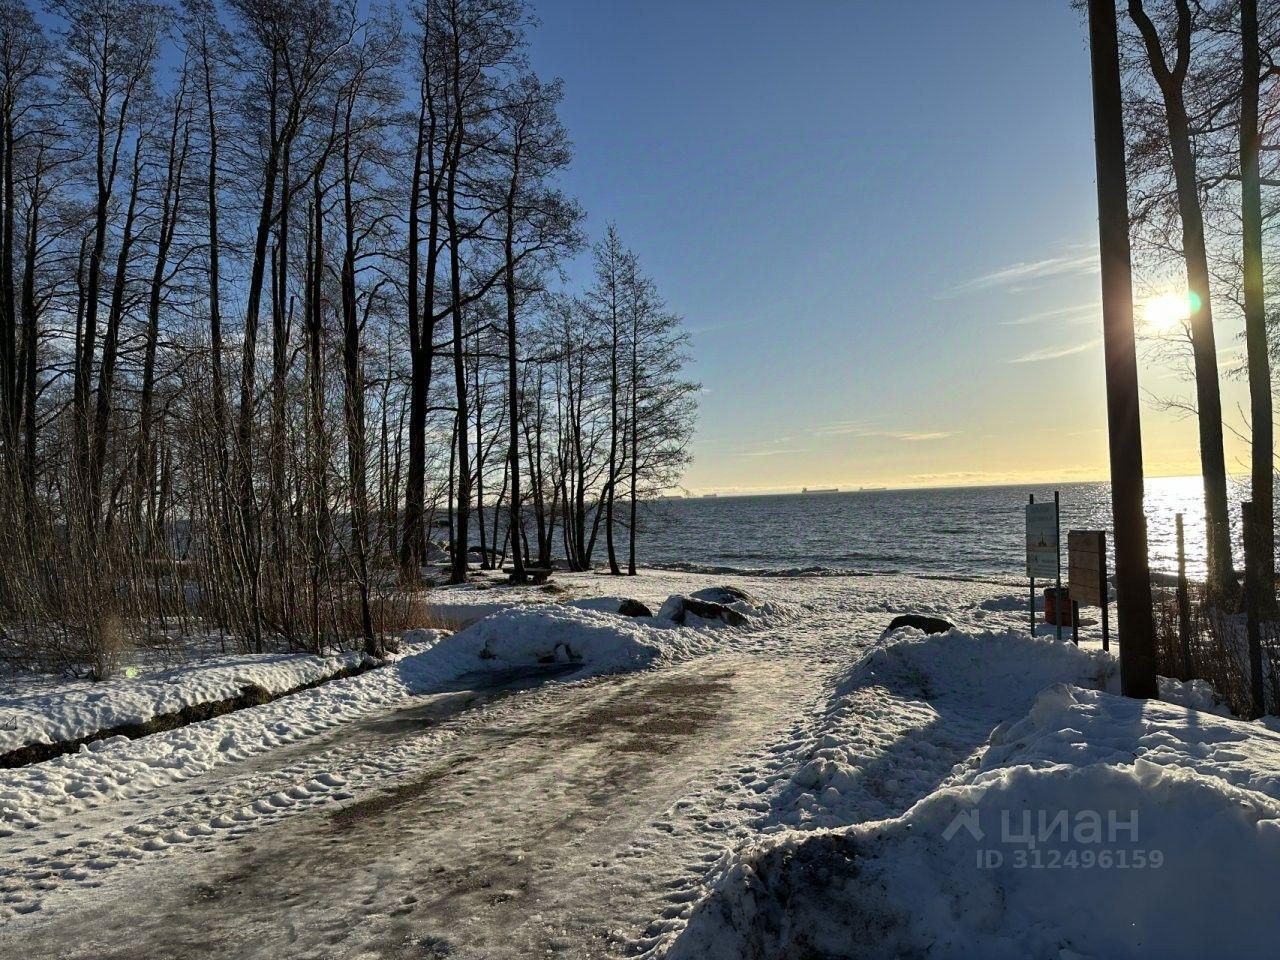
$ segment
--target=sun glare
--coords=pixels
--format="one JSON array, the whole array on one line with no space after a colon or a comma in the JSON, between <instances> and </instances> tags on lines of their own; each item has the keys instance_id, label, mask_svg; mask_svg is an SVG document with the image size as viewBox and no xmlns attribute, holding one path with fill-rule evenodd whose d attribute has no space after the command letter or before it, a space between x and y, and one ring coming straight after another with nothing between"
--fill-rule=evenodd
<instances>
[{"instance_id":1,"label":"sun glare","mask_svg":"<svg viewBox=\"0 0 1280 960\"><path fill-rule=\"evenodd\" d=\"M1153 331L1162 332L1173 330L1188 319L1191 312L1194 294L1183 294L1170 292L1149 298L1143 304L1142 315L1145 325Z\"/></svg>"}]
</instances>

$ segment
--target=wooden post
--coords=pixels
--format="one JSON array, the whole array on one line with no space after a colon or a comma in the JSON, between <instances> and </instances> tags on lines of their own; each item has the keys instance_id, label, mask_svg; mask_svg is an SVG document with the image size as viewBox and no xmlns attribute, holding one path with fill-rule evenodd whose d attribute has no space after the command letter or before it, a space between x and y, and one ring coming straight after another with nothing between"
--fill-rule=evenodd
<instances>
[{"instance_id":1,"label":"wooden post","mask_svg":"<svg viewBox=\"0 0 1280 960\"><path fill-rule=\"evenodd\" d=\"M1255 717L1261 717L1266 713L1259 616L1259 570L1261 563L1256 512L1253 503L1246 502L1242 504L1243 536L1245 563L1245 574L1244 583L1252 708Z\"/></svg>"},{"instance_id":2,"label":"wooden post","mask_svg":"<svg viewBox=\"0 0 1280 960\"><path fill-rule=\"evenodd\" d=\"M1103 645L1106 650L1109 645L1109 627L1108 616L1109 588L1107 572L1105 531L1075 530L1068 532L1068 554L1069 582L1068 591L1072 599L1073 614L1077 613L1079 604L1098 606L1102 613Z\"/></svg>"},{"instance_id":3,"label":"wooden post","mask_svg":"<svg viewBox=\"0 0 1280 960\"><path fill-rule=\"evenodd\" d=\"M1179 637L1183 666L1184 680L1192 680L1191 635L1189 586L1187 582L1183 513L1176 513L1176 529L1178 576L1176 592Z\"/></svg>"},{"instance_id":4,"label":"wooden post","mask_svg":"<svg viewBox=\"0 0 1280 960\"><path fill-rule=\"evenodd\" d=\"M1146 524L1143 512L1143 469L1137 363L1134 331L1125 142L1115 0L1088 0L1098 203L1103 326L1109 441L1122 693L1132 697L1156 697L1158 693Z\"/></svg>"}]
</instances>

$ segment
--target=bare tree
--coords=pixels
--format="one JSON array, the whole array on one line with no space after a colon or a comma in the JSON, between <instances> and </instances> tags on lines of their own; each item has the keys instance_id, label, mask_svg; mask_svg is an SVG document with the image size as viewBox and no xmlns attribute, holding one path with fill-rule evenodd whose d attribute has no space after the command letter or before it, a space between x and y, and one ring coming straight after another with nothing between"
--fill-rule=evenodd
<instances>
[{"instance_id":1,"label":"bare tree","mask_svg":"<svg viewBox=\"0 0 1280 960\"><path fill-rule=\"evenodd\" d=\"M1223 588L1234 582L1227 504L1226 473L1222 432L1222 414L1215 335L1213 330L1209 264L1195 153L1186 96L1186 84L1192 58L1192 38L1196 25L1190 0L1169 0L1161 4L1157 24L1141 0L1129 0L1128 10L1137 30L1146 66L1157 89L1162 111L1181 227L1181 245L1189 293L1190 325L1195 374L1200 452L1204 484L1210 579ZM1172 48L1172 62L1166 54L1166 45Z\"/></svg>"}]
</instances>

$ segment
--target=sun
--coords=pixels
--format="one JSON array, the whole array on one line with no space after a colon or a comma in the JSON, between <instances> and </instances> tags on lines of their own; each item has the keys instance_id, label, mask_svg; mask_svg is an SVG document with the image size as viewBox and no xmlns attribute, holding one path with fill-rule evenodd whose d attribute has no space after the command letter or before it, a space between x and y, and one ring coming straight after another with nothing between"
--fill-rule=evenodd
<instances>
[{"instance_id":1,"label":"sun","mask_svg":"<svg viewBox=\"0 0 1280 960\"><path fill-rule=\"evenodd\" d=\"M1142 306L1142 317L1145 325L1151 330L1157 332L1166 332L1174 330L1189 319L1195 300L1195 295L1191 293L1179 293L1171 292L1151 297L1145 300Z\"/></svg>"}]
</instances>

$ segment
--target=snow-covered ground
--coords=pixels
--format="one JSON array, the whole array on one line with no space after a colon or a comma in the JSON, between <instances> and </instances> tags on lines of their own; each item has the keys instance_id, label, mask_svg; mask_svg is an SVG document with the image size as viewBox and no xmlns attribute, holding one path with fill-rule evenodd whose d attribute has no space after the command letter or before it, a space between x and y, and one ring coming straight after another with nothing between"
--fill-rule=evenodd
<instances>
[{"instance_id":1,"label":"snow-covered ground","mask_svg":"<svg viewBox=\"0 0 1280 960\"><path fill-rule=\"evenodd\" d=\"M1139 704L1116 697L1115 659L1099 650L1097 623L1084 626L1081 647L1026 633L1025 588L1013 582L899 576L756 578L649 571L637 578L558 574L554 588L499 586L496 580L433 591L434 617L459 633L413 632L398 663L253 708L135 741L104 741L71 756L0 774L0 953L29 956L490 957L639 955L680 957L939 956L1126 956L1205 943L1211 926L1229 947L1253 948L1278 934L1259 901L1274 877L1280 808L1280 735L1265 727L1168 704ZM623 617L613 612L624 598L671 615L667 599L723 584L746 591L742 627L702 618ZM1043 856L1073 854L1074 868L1018 865L1001 819L1049 814ZM959 628L946 636L882 630L899 612L944 616ZM1096 845L1085 829L1095 808L1123 842ZM1167 684L1164 691L1181 702L1212 707L1209 691ZM1199 870L1216 886L1200 894Z\"/></svg>"},{"instance_id":2,"label":"snow-covered ground","mask_svg":"<svg viewBox=\"0 0 1280 960\"><path fill-rule=\"evenodd\" d=\"M95 683L85 679L63 680L25 676L13 677L0 684L0 755L31 744L48 744L75 740L124 725L144 723L159 715L179 712L185 708L233 698L252 686L273 696L328 677L361 662L357 653L322 657L306 654L216 655L178 666L142 671L133 670L115 679Z\"/></svg>"}]
</instances>

